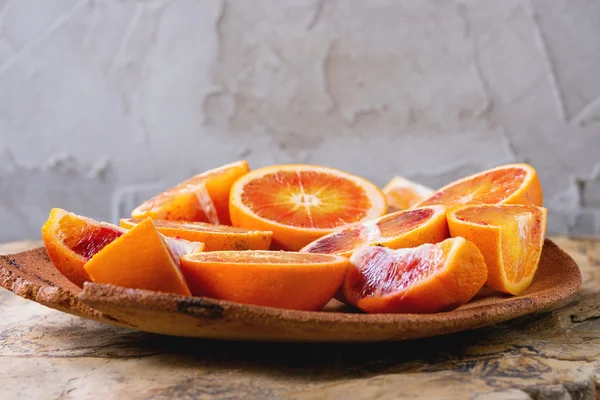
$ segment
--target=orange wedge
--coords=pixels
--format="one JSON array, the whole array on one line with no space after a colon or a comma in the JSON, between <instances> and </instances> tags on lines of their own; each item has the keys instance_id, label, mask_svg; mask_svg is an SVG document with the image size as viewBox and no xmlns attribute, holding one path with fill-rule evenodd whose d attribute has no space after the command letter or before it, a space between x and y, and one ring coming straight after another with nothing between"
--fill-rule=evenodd
<instances>
[{"instance_id":1,"label":"orange wedge","mask_svg":"<svg viewBox=\"0 0 600 400\"><path fill-rule=\"evenodd\" d=\"M544 241L547 216L547 210L541 207L521 205L472 205L453 210L448 213L448 222L451 235L464 237L479 247L488 267L487 286L502 292L518 295L529 287L533 279L538 266Z\"/></svg>"},{"instance_id":2,"label":"orange wedge","mask_svg":"<svg viewBox=\"0 0 600 400\"><path fill-rule=\"evenodd\" d=\"M84 268L85 263L108 244L123 234L124 230L114 225L98 222L91 219L76 215L59 208L53 208L48 219L42 228L42 238L49 257L60 272L77 286L82 287L85 281L91 280Z\"/></svg>"},{"instance_id":3,"label":"orange wedge","mask_svg":"<svg viewBox=\"0 0 600 400\"><path fill-rule=\"evenodd\" d=\"M379 245L394 249L405 247L413 247L427 243L437 243L449 237L444 207L438 206L432 206L403 211L385 215L377 219L360 223L322 237L304 247L301 251L313 253L332 254L350 257L354 250L365 245Z\"/></svg>"},{"instance_id":4,"label":"orange wedge","mask_svg":"<svg viewBox=\"0 0 600 400\"><path fill-rule=\"evenodd\" d=\"M434 192L433 190L410 180L400 176L396 176L389 181L382 190L386 197L389 208L393 211L405 210L414 206L431 196Z\"/></svg>"},{"instance_id":5,"label":"orange wedge","mask_svg":"<svg viewBox=\"0 0 600 400\"><path fill-rule=\"evenodd\" d=\"M215 225L207 223L197 222L155 220L154 223L157 229L163 234L170 237L179 238L194 242L201 242L205 244L204 251L235 250L267 250L270 248L272 232L251 230L222 225ZM120 219L120 226L124 228L129 229L137 225L139 221L128 219Z\"/></svg>"},{"instance_id":6,"label":"orange wedge","mask_svg":"<svg viewBox=\"0 0 600 400\"><path fill-rule=\"evenodd\" d=\"M98 252L84 267L93 282L105 284L110 284L130 288L150 290L185 295L191 295L179 267L179 259L182 255L203 250L203 244L183 241L168 240L159 233L152 220L148 218L138 224Z\"/></svg>"},{"instance_id":7,"label":"orange wedge","mask_svg":"<svg viewBox=\"0 0 600 400\"><path fill-rule=\"evenodd\" d=\"M460 237L445 240L437 244L425 244L418 247L393 250L384 247L366 246L356 251L350 259L351 266L344 283L343 289L346 300L367 313L430 313L454 309L466 303L479 291L486 281L487 269L482 254L474 244Z\"/></svg>"},{"instance_id":8,"label":"orange wedge","mask_svg":"<svg viewBox=\"0 0 600 400\"><path fill-rule=\"evenodd\" d=\"M318 238L348 225L378 217L386 213L387 207L384 195L375 185L364 179L336 169L310 165L281 165L257 169L241 177L232 187L230 197L230 212L232 224L246 229L267 230L273 232L273 243L276 248L296 251Z\"/></svg>"},{"instance_id":9,"label":"orange wedge","mask_svg":"<svg viewBox=\"0 0 600 400\"><path fill-rule=\"evenodd\" d=\"M453 182L436 191L432 196L422 202L419 206L441 204L450 207L465 204L520 204L541 206L543 201L542 188L535 169L527 164L510 164L491 169Z\"/></svg>"},{"instance_id":10,"label":"orange wedge","mask_svg":"<svg viewBox=\"0 0 600 400\"><path fill-rule=\"evenodd\" d=\"M181 267L192 293L197 296L203 296L249 304L297 310L320 310L327 304L342 283L349 264L348 258L330 255L276 251L220 251L191 254L181 258Z\"/></svg>"},{"instance_id":11,"label":"orange wedge","mask_svg":"<svg viewBox=\"0 0 600 400\"><path fill-rule=\"evenodd\" d=\"M208 222L214 224L230 224L228 199L231 186L235 180L249 171L249 167L246 161L238 161L197 175L171 188L138 206L132 213L132 219L140 220L150 217L154 219Z\"/></svg>"}]
</instances>

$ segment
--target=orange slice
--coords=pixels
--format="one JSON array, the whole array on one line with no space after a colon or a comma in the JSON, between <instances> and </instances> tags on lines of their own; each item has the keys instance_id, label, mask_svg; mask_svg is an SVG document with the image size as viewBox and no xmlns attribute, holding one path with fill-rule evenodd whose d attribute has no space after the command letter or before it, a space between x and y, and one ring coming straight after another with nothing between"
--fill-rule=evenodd
<instances>
[{"instance_id":1,"label":"orange slice","mask_svg":"<svg viewBox=\"0 0 600 400\"><path fill-rule=\"evenodd\" d=\"M91 280L84 268L84 264L107 245L123 234L124 230L114 225L98 222L91 219L76 215L59 208L53 208L48 219L42 228L42 238L49 257L60 272L77 286L82 287L85 281Z\"/></svg>"},{"instance_id":2,"label":"orange slice","mask_svg":"<svg viewBox=\"0 0 600 400\"><path fill-rule=\"evenodd\" d=\"M204 251L235 250L267 250L270 248L272 232L268 231L263 231L251 230L222 225L214 225L209 223L177 221L155 220L154 223L157 229L163 234L170 237L179 238L194 242L201 242L205 244ZM120 226L124 228L129 229L137 225L139 221L128 219L120 219Z\"/></svg>"},{"instance_id":3,"label":"orange slice","mask_svg":"<svg viewBox=\"0 0 600 400\"><path fill-rule=\"evenodd\" d=\"M394 249L405 247L414 247L426 243L437 243L449 237L444 206L431 206L388 214L382 217L357 224L322 237L304 247L301 251L313 253L332 254L350 257L354 250L365 245L380 245Z\"/></svg>"},{"instance_id":4,"label":"orange slice","mask_svg":"<svg viewBox=\"0 0 600 400\"><path fill-rule=\"evenodd\" d=\"M321 310L341 285L349 265L348 258L330 255L276 251L221 251L191 254L181 258L181 267L193 295L227 300L248 304L298 310Z\"/></svg>"},{"instance_id":5,"label":"orange slice","mask_svg":"<svg viewBox=\"0 0 600 400\"><path fill-rule=\"evenodd\" d=\"M453 182L436 191L432 196L422 202L419 206L440 204L452 207L464 204L520 204L541 206L543 200L541 184L534 168L527 164L511 164L494 168Z\"/></svg>"},{"instance_id":6,"label":"orange slice","mask_svg":"<svg viewBox=\"0 0 600 400\"><path fill-rule=\"evenodd\" d=\"M185 295L191 295L179 267L179 259L182 255L203 250L203 244L183 241L168 240L160 234L154 225L152 220L148 218L138 224L98 252L84 267L93 282L105 284L110 284L130 288L150 290Z\"/></svg>"},{"instance_id":7,"label":"orange slice","mask_svg":"<svg viewBox=\"0 0 600 400\"><path fill-rule=\"evenodd\" d=\"M197 175L173 187L145 202L133 210L132 219L140 220L150 217L154 219L191 221L208 222L214 224L230 224L228 205L229 193L231 186L235 180L249 171L249 167L246 161L238 161Z\"/></svg>"},{"instance_id":8,"label":"orange slice","mask_svg":"<svg viewBox=\"0 0 600 400\"><path fill-rule=\"evenodd\" d=\"M462 236L476 244L482 253L488 267L488 273L487 286L502 292L518 295L529 287L537 270L544 241L547 216L547 210L541 207L520 205L473 205L453 210L448 213L448 224L452 236Z\"/></svg>"},{"instance_id":9,"label":"orange slice","mask_svg":"<svg viewBox=\"0 0 600 400\"><path fill-rule=\"evenodd\" d=\"M431 196L434 192L433 190L410 180L400 176L396 176L389 181L382 190L386 197L390 209L396 211L408 209L416 205Z\"/></svg>"},{"instance_id":10,"label":"orange slice","mask_svg":"<svg viewBox=\"0 0 600 400\"><path fill-rule=\"evenodd\" d=\"M296 251L316 239L347 225L378 217L386 213L387 207L384 195L375 185L364 179L336 169L310 165L279 165L255 170L243 176L232 186L230 198L230 212L233 225L249 229L267 230L273 232L273 244L280 249Z\"/></svg>"},{"instance_id":11,"label":"orange slice","mask_svg":"<svg viewBox=\"0 0 600 400\"><path fill-rule=\"evenodd\" d=\"M482 254L474 244L458 236L436 244L425 244L418 247L393 250L383 247L366 246L356 251L350 259L351 266L344 283L343 289L346 300L367 313L429 313L450 310L466 303L479 291L486 281L487 269Z\"/></svg>"}]
</instances>

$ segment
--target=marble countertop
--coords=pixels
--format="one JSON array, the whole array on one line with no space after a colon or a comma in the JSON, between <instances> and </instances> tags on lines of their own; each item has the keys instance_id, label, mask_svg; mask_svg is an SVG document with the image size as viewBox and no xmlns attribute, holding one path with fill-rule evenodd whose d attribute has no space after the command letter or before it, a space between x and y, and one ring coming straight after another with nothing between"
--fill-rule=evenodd
<instances>
[{"instance_id":1,"label":"marble countertop","mask_svg":"<svg viewBox=\"0 0 600 400\"><path fill-rule=\"evenodd\" d=\"M504 399L597 399L600 389L600 238L579 239L556 237L553 240L574 258L582 270L583 286L577 294L548 310L478 330L433 338L394 343L338 345L304 344L235 343L167 337L110 326L64 314L0 289L0 399L96 399L250 398L263 399L389 399L416 398ZM0 245L0 254L15 252L40 245L34 241Z\"/></svg>"}]
</instances>

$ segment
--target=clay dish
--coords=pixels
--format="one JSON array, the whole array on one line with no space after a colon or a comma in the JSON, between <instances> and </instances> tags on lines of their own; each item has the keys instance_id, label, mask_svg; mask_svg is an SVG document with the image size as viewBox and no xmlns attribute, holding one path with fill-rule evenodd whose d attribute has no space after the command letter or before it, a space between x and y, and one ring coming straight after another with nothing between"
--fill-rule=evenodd
<instances>
[{"instance_id":1,"label":"clay dish","mask_svg":"<svg viewBox=\"0 0 600 400\"><path fill-rule=\"evenodd\" d=\"M358 312L333 300L323 312L304 312L246 305L200 297L188 297L88 283L83 290L72 284L55 269L43 248L0 257L0 285L21 296L52 308L78 316L114 325L167 335L234 340L290 341L305 342L346 342L393 341L440 335L473 329L511 319L544 309L568 297L577 291L581 284L581 275L576 262L551 241L545 240L539 268L532 285L525 293L517 297L483 292L469 303L453 311L433 314L389 314L369 315Z\"/></svg>"}]
</instances>

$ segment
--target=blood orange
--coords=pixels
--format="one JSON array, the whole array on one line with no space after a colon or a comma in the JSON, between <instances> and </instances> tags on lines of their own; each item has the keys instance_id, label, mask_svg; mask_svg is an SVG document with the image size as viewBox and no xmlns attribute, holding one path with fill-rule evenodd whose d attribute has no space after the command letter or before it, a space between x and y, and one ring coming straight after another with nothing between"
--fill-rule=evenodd
<instances>
[{"instance_id":1,"label":"blood orange","mask_svg":"<svg viewBox=\"0 0 600 400\"><path fill-rule=\"evenodd\" d=\"M382 190L386 197L389 208L393 211L405 210L414 206L431 196L434 192L433 190L422 185L400 176L396 176L390 180Z\"/></svg>"},{"instance_id":2,"label":"blood orange","mask_svg":"<svg viewBox=\"0 0 600 400\"><path fill-rule=\"evenodd\" d=\"M380 245L395 249L403 247L414 247L426 243L437 243L449 237L444 207L438 206L432 206L403 211L385 215L377 219L366 221L332 233L322 237L304 247L301 251L314 253L333 254L349 257L355 249L364 245Z\"/></svg>"},{"instance_id":3,"label":"blood orange","mask_svg":"<svg viewBox=\"0 0 600 400\"><path fill-rule=\"evenodd\" d=\"M214 224L230 224L228 199L231 186L235 180L249 171L249 167L246 161L238 161L197 175L171 188L138 206L132 213L132 218L138 220L148 217L155 219L206 222Z\"/></svg>"},{"instance_id":4,"label":"blood orange","mask_svg":"<svg viewBox=\"0 0 600 400\"><path fill-rule=\"evenodd\" d=\"M453 182L436 191L432 196L420 203L420 206L440 204L452 207L464 204L520 204L541 206L543 200L541 184L534 168L527 164L510 164L491 169Z\"/></svg>"},{"instance_id":5,"label":"blood orange","mask_svg":"<svg viewBox=\"0 0 600 400\"><path fill-rule=\"evenodd\" d=\"M48 255L58 270L72 282L78 286L82 287L84 282L91 280L84 268L84 264L107 245L123 234L124 230L117 226L99 222L71 213L59 208L53 208L48 219L42 228L42 236Z\"/></svg>"},{"instance_id":6,"label":"blood orange","mask_svg":"<svg viewBox=\"0 0 600 400\"><path fill-rule=\"evenodd\" d=\"M337 229L386 214L387 206L384 195L375 185L364 179L336 169L310 165L279 165L255 170L241 177L232 187L230 197L230 214L233 225L249 229L268 230L273 232L273 243L281 249L297 251L310 242Z\"/></svg>"},{"instance_id":7,"label":"blood orange","mask_svg":"<svg viewBox=\"0 0 600 400\"><path fill-rule=\"evenodd\" d=\"M541 207L520 205L473 205L453 210L448 213L448 221L452 236L462 236L477 245L483 255L488 267L487 285L499 291L516 295L520 294L530 286L538 266L544 241L547 216L547 210Z\"/></svg>"},{"instance_id":8,"label":"blood orange","mask_svg":"<svg viewBox=\"0 0 600 400\"><path fill-rule=\"evenodd\" d=\"M250 304L290 309L315 311L322 309L338 289L343 281L349 264L348 258L330 255L276 251L220 251L191 254L181 258L181 266L192 293L197 296L204 296Z\"/></svg>"},{"instance_id":9,"label":"blood orange","mask_svg":"<svg viewBox=\"0 0 600 400\"><path fill-rule=\"evenodd\" d=\"M186 295L191 295L179 268L180 257L189 253L202 251L204 244L177 240L167 240L155 227L152 220L148 218L138 224L105 247L102 251L97 253L84 267L93 282L115 285L130 288L150 290Z\"/></svg>"},{"instance_id":10,"label":"blood orange","mask_svg":"<svg viewBox=\"0 0 600 400\"><path fill-rule=\"evenodd\" d=\"M382 247L366 246L356 251L350 259L351 266L344 283L343 289L346 300L366 312L373 313L429 313L453 309L467 302L481 289L487 278L487 268L481 253L475 245L462 237L447 239L439 244L425 244L418 247L393 250Z\"/></svg>"},{"instance_id":11,"label":"blood orange","mask_svg":"<svg viewBox=\"0 0 600 400\"><path fill-rule=\"evenodd\" d=\"M270 248L272 232L266 231L251 230L222 225L215 225L207 223L196 222L156 220L154 222L157 229L163 234L169 237L180 238L195 242L202 242L205 246L205 251L233 250L267 250ZM121 219L120 224L123 228L130 229L139 223L139 221L128 219Z\"/></svg>"}]
</instances>

